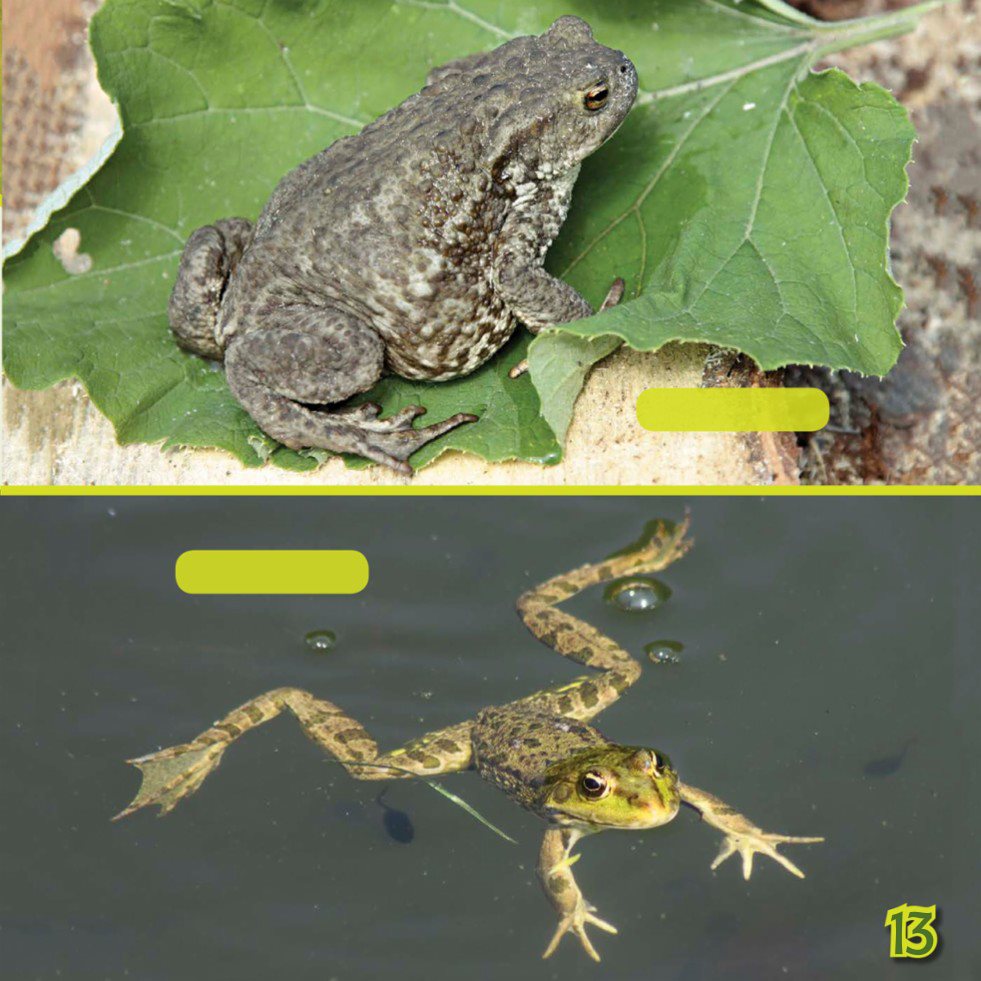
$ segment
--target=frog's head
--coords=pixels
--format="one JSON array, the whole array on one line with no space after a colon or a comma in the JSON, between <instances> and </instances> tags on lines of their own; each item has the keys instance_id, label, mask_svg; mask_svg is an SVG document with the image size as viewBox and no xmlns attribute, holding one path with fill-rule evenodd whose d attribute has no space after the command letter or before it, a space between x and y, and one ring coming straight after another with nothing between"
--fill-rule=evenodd
<instances>
[{"instance_id":1,"label":"frog's head","mask_svg":"<svg viewBox=\"0 0 981 981\"><path fill-rule=\"evenodd\" d=\"M586 750L552 765L546 772L538 799L540 812L551 821L561 825L585 827L591 830L653 828L669 822L677 813L681 802L677 775L666 755L652 749L611 745Z\"/></svg>"},{"instance_id":2,"label":"frog's head","mask_svg":"<svg viewBox=\"0 0 981 981\"><path fill-rule=\"evenodd\" d=\"M519 185L546 180L566 173L608 140L626 117L637 95L637 72L631 61L621 52L595 42L590 26L578 17L564 16L555 21L543 35L515 38L491 52L452 64L433 77L458 86L456 90L460 102L469 103L473 116L487 126L487 152L496 175L510 177Z\"/></svg>"}]
</instances>

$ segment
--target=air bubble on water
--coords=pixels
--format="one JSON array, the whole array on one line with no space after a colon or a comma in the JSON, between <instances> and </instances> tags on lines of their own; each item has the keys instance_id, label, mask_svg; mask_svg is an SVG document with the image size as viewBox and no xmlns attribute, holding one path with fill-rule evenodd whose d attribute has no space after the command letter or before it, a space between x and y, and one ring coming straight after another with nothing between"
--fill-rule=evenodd
<instances>
[{"instance_id":1,"label":"air bubble on water","mask_svg":"<svg viewBox=\"0 0 981 981\"><path fill-rule=\"evenodd\" d=\"M665 583L651 577L641 576L617 580L610 584L604 592L604 599L612 605L626 612L646 613L654 611L670 598L671 590Z\"/></svg>"},{"instance_id":2,"label":"air bubble on water","mask_svg":"<svg viewBox=\"0 0 981 981\"><path fill-rule=\"evenodd\" d=\"M684 645L680 642L672 640L656 640L644 646L648 659L654 664L674 664L680 662L680 655L684 649Z\"/></svg>"},{"instance_id":3,"label":"air bubble on water","mask_svg":"<svg viewBox=\"0 0 981 981\"><path fill-rule=\"evenodd\" d=\"M309 649L319 653L324 653L332 649L336 642L336 634L329 630L315 630L306 634L304 638L305 643Z\"/></svg>"}]
</instances>

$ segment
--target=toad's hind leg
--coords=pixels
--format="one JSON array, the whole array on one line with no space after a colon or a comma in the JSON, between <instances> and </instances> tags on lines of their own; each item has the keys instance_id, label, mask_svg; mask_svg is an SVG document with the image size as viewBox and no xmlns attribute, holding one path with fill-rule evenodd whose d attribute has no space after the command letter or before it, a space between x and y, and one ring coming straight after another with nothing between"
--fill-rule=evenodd
<instances>
[{"instance_id":1,"label":"toad's hind leg","mask_svg":"<svg viewBox=\"0 0 981 981\"><path fill-rule=\"evenodd\" d=\"M407 476L413 473L406 461L418 449L461 424L477 420L474 415L459 413L439 423L415 429L412 422L426 411L421 406L409 406L387 418L380 419L380 407L372 403L342 408L326 408L370 389L382 377L385 353L383 341L373 330L343 313L295 304L268 308L261 313L261 327L237 332L229 342L225 360L229 388L265 433L292 449L310 447L361 455Z\"/></svg>"},{"instance_id":2,"label":"toad's hind leg","mask_svg":"<svg viewBox=\"0 0 981 981\"><path fill-rule=\"evenodd\" d=\"M600 676L585 676L565 685L540 692L518 701L541 710L586 722L611 704L641 675L641 664L611 639L583 621L557 608L559 604L588 587L626 576L660 571L684 555L692 543L685 537L689 523L686 519L678 524L659 520L648 527L644 540L627 550L600 562L588 564L552 578L521 595L517 603L519 615L534 635L561 654L581 664L604 670Z\"/></svg>"},{"instance_id":3,"label":"toad's hind leg","mask_svg":"<svg viewBox=\"0 0 981 981\"><path fill-rule=\"evenodd\" d=\"M310 738L345 767L350 775L361 780L395 779L452 772L468 768L471 761L470 722L464 722L423 736L390 753L379 754L377 744L364 727L333 703L296 688L280 688L256 697L237 708L189 743L167 748L130 761L142 771L142 782L136 797L114 820L152 804L159 805L161 814L168 813L184 798L196 791L204 780L219 764L228 745L249 730L276 717L285 709L291 711Z\"/></svg>"},{"instance_id":4,"label":"toad's hind leg","mask_svg":"<svg viewBox=\"0 0 981 981\"><path fill-rule=\"evenodd\" d=\"M182 253L177 278L169 300L168 317L171 328L180 346L199 355L220 361L224 352L214 334L224 292L252 236L253 224L244 218L228 218L198 229L191 234Z\"/></svg>"}]
</instances>

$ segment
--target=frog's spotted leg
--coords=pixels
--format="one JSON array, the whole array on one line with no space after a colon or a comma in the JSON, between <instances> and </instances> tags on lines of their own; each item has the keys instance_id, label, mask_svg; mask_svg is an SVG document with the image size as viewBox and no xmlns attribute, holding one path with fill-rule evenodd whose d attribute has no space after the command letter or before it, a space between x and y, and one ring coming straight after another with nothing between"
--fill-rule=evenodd
<instances>
[{"instance_id":1,"label":"frog's spotted leg","mask_svg":"<svg viewBox=\"0 0 981 981\"><path fill-rule=\"evenodd\" d=\"M517 602L519 615L534 635L561 654L587 666L604 670L599 676L585 676L565 685L537 693L515 703L535 710L586 722L611 704L641 675L641 665L630 654L590 625L556 607L560 603L589 587L625 576L661 571L685 554L692 544L686 537L688 519L677 525L658 521L646 542L629 552L561 574L524 593ZM595 916L594 908L585 901L572 872L569 852L582 835L572 828L551 828L545 832L539 859L538 874L548 898L559 915L559 925L543 956L550 957L566 932L576 935L588 955L598 961L599 957L585 931L588 924L615 934L616 928Z\"/></svg>"},{"instance_id":2,"label":"frog's spotted leg","mask_svg":"<svg viewBox=\"0 0 981 981\"><path fill-rule=\"evenodd\" d=\"M638 548L557 576L522 594L517 601L517 609L524 623L535 636L562 655L589 667L604 670L600 676L585 676L565 685L533 694L514 704L586 722L617 700L623 692L640 677L641 664L612 640L590 625L557 608L558 604L591 586L627 576L661 571L685 554L692 544L686 537L688 518L680 523L657 522L647 540Z\"/></svg>"},{"instance_id":3,"label":"frog's spotted leg","mask_svg":"<svg viewBox=\"0 0 981 981\"><path fill-rule=\"evenodd\" d=\"M159 805L161 815L169 812L184 798L192 794L218 765L228 745L249 730L276 717L286 708L293 713L306 734L316 743L343 764L351 776L363 780L397 779L418 775L429 776L466 769L471 763L470 722L461 723L423 736L390 753L379 754L376 742L360 724L332 703L295 688L280 688L256 697L233 711L191 742L168 748L130 761L142 771L142 784L133 802L116 816L115 820L151 804ZM386 770L386 763L398 768Z\"/></svg>"},{"instance_id":4,"label":"frog's spotted leg","mask_svg":"<svg viewBox=\"0 0 981 981\"><path fill-rule=\"evenodd\" d=\"M584 929L589 923L609 933L617 933L616 928L595 915L595 908L586 902L571 872L571 866L578 856L570 857L570 852L581 836L579 832L570 828L551 828L545 833L540 853L538 871L545 891L560 917L560 922L543 955L543 959L551 956L566 933L571 933L577 936L588 955L597 962L600 958Z\"/></svg>"},{"instance_id":5,"label":"frog's spotted leg","mask_svg":"<svg viewBox=\"0 0 981 981\"><path fill-rule=\"evenodd\" d=\"M722 831L725 836L720 852L711 865L713 870L730 856L738 852L741 857L744 878L748 880L751 876L754 853L759 853L770 857L796 876L803 879L804 874L797 866L776 850L777 844L807 844L824 842L823 837L797 837L766 833L714 795L679 782L679 789L684 803L699 811L704 821Z\"/></svg>"}]
</instances>

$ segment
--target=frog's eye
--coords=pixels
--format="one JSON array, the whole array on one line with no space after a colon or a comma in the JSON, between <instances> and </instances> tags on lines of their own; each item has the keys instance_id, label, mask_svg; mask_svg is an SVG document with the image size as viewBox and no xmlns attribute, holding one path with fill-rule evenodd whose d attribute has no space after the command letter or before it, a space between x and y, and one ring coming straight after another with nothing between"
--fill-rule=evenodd
<instances>
[{"instance_id":1,"label":"frog's eye","mask_svg":"<svg viewBox=\"0 0 981 981\"><path fill-rule=\"evenodd\" d=\"M651 751L650 756L650 764L652 772L655 777L659 777L663 775L662 766L662 761L656 752Z\"/></svg>"},{"instance_id":2,"label":"frog's eye","mask_svg":"<svg viewBox=\"0 0 981 981\"><path fill-rule=\"evenodd\" d=\"M594 771L587 771L580 779L580 790L583 796L591 800L598 800L606 796L609 792L610 788L606 779L600 774Z\"/></svg>"},{"instance_id":3,"label":"frog's eye","mask_svg":"<svg viewBox=\"0 0 981 981\"><path fill-rule=\"evenodd\" d=\"M592 113L602 108L606 103L609 93L609 88L605 82L600 82L593 86L585 93L583 101L586 109Z\"/></svg>"}]
</instances>

